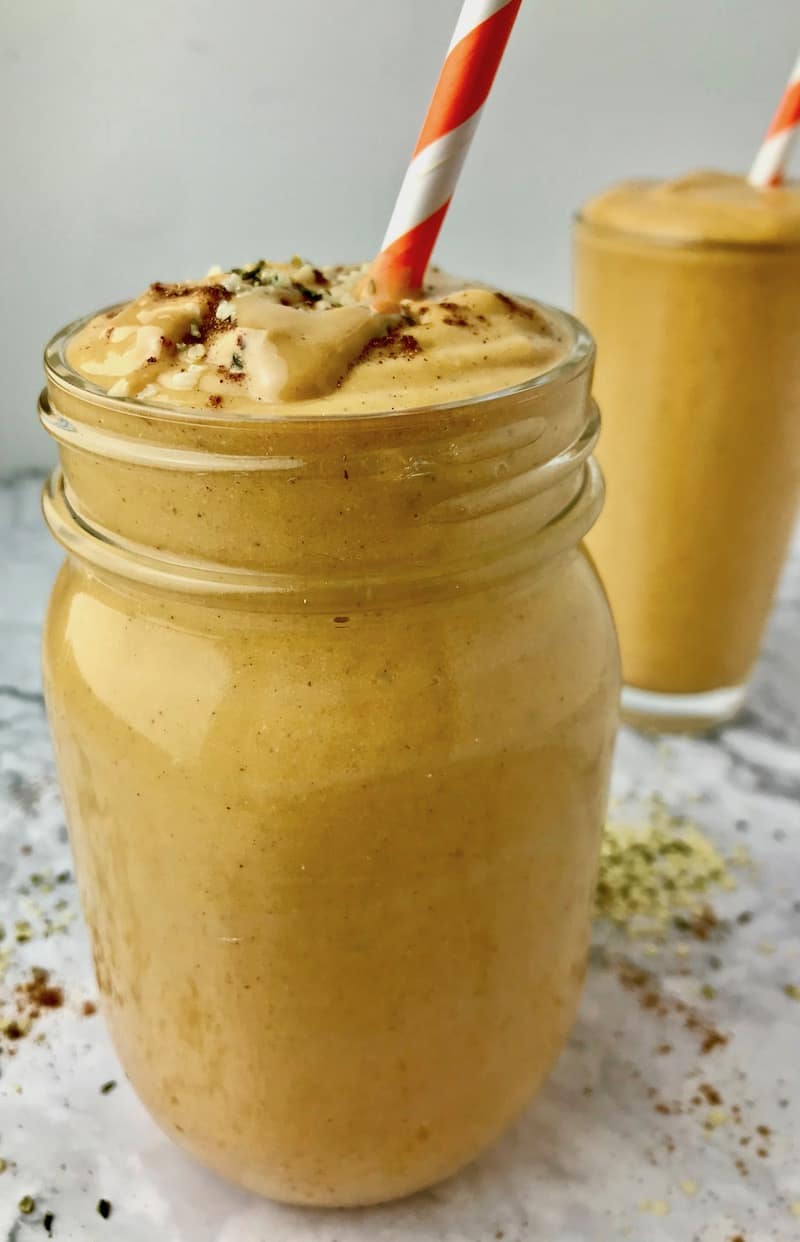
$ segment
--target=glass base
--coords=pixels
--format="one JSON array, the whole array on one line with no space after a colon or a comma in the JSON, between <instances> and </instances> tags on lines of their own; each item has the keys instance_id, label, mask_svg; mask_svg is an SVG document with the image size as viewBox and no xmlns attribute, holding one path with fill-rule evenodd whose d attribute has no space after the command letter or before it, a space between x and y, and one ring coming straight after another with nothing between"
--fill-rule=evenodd
<instances>
[{"instance_id":1,"label":"glass base","mask_svg":"<svg viewBox=\"0 0 800 1242\"><path fill-rule=\"evenodd\" d=\"M622 690L621 713L624 722L638 728L666 732L700 732L710 730L734 718L743 707L747 692L746 685L693 694L673 694L653 692L625 685Z\"/></svg>"}]
</instances>

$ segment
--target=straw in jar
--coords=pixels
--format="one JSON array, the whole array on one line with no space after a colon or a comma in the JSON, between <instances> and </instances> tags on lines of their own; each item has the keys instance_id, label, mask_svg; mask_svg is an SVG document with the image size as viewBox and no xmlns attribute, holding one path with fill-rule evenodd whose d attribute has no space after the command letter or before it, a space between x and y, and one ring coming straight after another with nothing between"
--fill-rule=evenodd
<instances>
[{"instance_id":1,"label":"straw in jar","mask_svg":"<svg viewBox=\"0 0 800 1242\"><path fill-rule=\"evenodd\" d=\"M424 122L398 196L381 249L369 271L373 304L392 303L422 287L425 271L483 109L522 0L465 0Z\"/></svg>"}]
</instances>

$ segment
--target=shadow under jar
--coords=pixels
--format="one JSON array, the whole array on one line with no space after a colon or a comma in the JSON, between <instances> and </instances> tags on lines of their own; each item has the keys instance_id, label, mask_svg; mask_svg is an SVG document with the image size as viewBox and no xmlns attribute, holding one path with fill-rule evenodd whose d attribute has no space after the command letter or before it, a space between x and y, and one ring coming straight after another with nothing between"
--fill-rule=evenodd
<instances>
[{"instance_id":1,"label":"shadow under jar","mask_svg":"<svg viewBox=\"0 0 800 1242\"><path fill-rule=\"evenodd\" d=\"M49 604L44 649L46 699L104 1012L125 1071L157 1122L196 1157L236 1182L281 1201L330 1205L366 1204L405 1195L443 1178L469 1161L521 1111L552 1064L572 1023L582 983L618 698L618 651L605 595L580 542L602 504L602 486L591 456L599 422L589 397L593 347L578 323L564 316L573 344L567 361L520 388L457 404L383 415L219 417L110 398L69 370L63 355L76 324L48 346L41 416L61 455L44 496L45 520L68 553Z\"/></svg>"}]
</instances>

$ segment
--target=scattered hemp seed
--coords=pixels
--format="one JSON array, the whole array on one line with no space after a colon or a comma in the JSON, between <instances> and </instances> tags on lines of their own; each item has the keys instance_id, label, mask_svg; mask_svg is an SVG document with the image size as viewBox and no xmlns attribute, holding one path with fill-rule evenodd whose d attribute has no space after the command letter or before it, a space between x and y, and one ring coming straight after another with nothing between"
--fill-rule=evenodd
<instances>
[{"instance_id":1,"label":"scattered hemp seed","mask_svg":"<svg viewBox=\"0 0 800 1242\"><path fill-rule=\"evenodd\" d=\"M663 1200L645 1200L640 1205L640 1210L653 1215L662 1217L670 1214L670 1208L668 1203Z\"/></svg>"},{"instance_id":2,"label":"scattered hemp seed","mask_svg":"<svg viewBox=\"0 0 800 1242\"><path fill-rule=\"evenodd\" d=\"M604 833L596 898L596 913L628 932L631 938L664 933L670 923L677 922L703 939L704 926L695 928L691 920L702 919L707 908L706 892L713 887L728 891L736 887L723 857L697 827L670 813L661 799L653 797L642 820L631 823L608 823Z\"/></svg>"},{"instance_id":3,"label":"scattered hemp seed","mask_svg":"<svg viewBox=\"0 0 800 1242\"><path fill-rule=\"evenodd\" d=\"M7 1167L7 1162L4 1158L0 1157L0 1173L4 1172L8 1166Z\"/></svg>"},{"instance_id":4,"label":"scattered hemp seed","mask_svg":"<svg viewBox=\"0 0 800 1242\"><path fill-rule=\"evenodd\" d=\"M20 1213L24 1215L29 1215L33 1213L36 1205L33 1197L29 1195L25 1195L19 1200L18 1207Z\"/></svg>"},{"instance_id":5,"label":"scattered hemp seed","mask_svg":"<svg viewBox=\"0 0 800 1242\"><path fill-rule=\"evenodd\" d=\"M108 1219L112 1212L112 1204L107 1199L102 1198L98 1201L96 1210L103 1219Z\"/></svg>"},{"instance_id":6,"label":"scattered hemp seed","mask_svg":"<svg viewBox=\"0 0 800 1242\"><path fill-rule=\"evenodd\" d=\"M796 1001L800 1001L800 985L794 984L785 984L784 991L787 997Z\"/></svg>"}]
</instances>

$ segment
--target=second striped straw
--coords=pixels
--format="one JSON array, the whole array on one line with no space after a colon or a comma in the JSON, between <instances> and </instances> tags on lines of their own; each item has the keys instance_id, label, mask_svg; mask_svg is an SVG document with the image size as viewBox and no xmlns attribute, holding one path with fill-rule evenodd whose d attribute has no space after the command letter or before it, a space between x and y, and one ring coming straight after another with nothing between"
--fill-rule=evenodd
<instances>
[{"instance_id":1,"label":"second striped straw","mask_svg":"<svg viewBox=\"0 0 800 1242\"><path fill-rule=\"evenodd\" d=\"M780 185L784 179L786 164L800 125L800 57L798 57L776 112L771 122L747 179L755 186L767 187Z\"/></svg>"}]
</instances>

